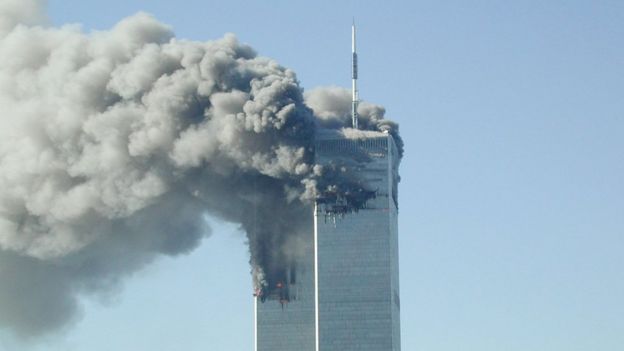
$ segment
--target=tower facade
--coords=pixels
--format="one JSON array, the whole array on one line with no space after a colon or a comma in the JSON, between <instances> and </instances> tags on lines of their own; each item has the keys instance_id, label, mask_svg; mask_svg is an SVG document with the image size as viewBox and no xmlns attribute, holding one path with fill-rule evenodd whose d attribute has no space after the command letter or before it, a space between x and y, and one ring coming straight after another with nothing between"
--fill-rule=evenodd
<instances>
[{"instance_id":1,"label":"tower facade","mask_svg":"<svg viewBox=\"0 0 624 351\"><path fill-rule=\"evenodd\" d=\"M356 211L340 212L333 203L317 203L315 214L315 231L317 282L316 290L317 334L319 350L377 350L400 351L400 301L399 288L397 207L398 155L392 136L386 133L352 130L325 132L317 136L316 154L317 164L348 164L355 169L365 188L375 192L375 197L367 201L365 207Z\"/></svg>"},{"instance_id":2,"label":"tower facade","mask_svg":"<svg viewBox=\"0 0 624 351\"><path fill-rule=\"evenodd\" d=\"M285 280L283 289L288 289L288 302L282 300L279 294L269 295L263 300L256 295L254 304L255 312L255 351L315 351L316 344L315 309L314 251L313 232L310 228L305 240L300 242L302 253L298 258L297 264L290 269L295 270L288 275L297 278Z\"/></svg>"},{"instance_id":3,"label":"tower facade","mask_svg":"<svg viewBox=\"0 0 624 351\"><path fill-rule=\"evenodd\" d=\"M375 193L361 209L350 209L339 199L319 199L314 207L314 227L306 244L306 253L297 265L297 281L288 288L297 294L288 304L282 305L276 300L256 304L256 350L261 351L291 350L304 351L346 351L355 350L400 351L400 309L398 251L398 190L398 153L392 136L386 133L346 129L344 131L320 130L316 137L316 162L325 165L346 165L357 172L356 176L364 188Z\"/></svg>"}]
</instances>

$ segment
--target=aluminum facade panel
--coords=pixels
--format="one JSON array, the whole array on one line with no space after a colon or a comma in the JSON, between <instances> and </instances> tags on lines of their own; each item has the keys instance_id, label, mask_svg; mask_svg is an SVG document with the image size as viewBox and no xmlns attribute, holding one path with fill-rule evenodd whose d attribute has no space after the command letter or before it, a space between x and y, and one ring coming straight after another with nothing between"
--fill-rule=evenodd
<instances>
[{"instance_id":1,"label":"aluminum facade panel","mask_svg":"<svg viewBox=\"0 0 624 351\"><path fill-rule=\"evenodd\" d=\"M366 208L342 215L333 215L327 212L322 204L318 205L315 214L315 233L311 233L307 254L298 265L298 299L282 307L278 301L269 301L257 304L257 351L316 350L315 290L318 289L318 350L325 351L373 350L378 351L400 351L400 296L399 292L397 204L398 160L397 151L391 136L383 133L368 132L361 138L349 138L337 133L328 131L317 134L316 151L316 162L322 164L347 161L357 166L358 173L368 188L376 191L376 197L368 201ZM317 241L318 277L317 288L314 279L314 237Z\"/></svg>"},{"instance_id":2,"label":"aluminum facade panel","mask_svg":"<svg viewBox=\"0 0 624 351\"><path fill-rule=\"evenodd\" d=\"M386 134L378 133L374 136L352 139L337 139L331 135L317 142L317 162L323 164L343 159L346 155L356 161L359 176L364 179L368 189L376 189L376 198L367 202L366 208L341 216L328 215L321 205L317 210L316 219L318 254L318 286L319 350L325 351L336 350L387 350L400 351L400 309L398 275L398 264L397 195L397 157L392 138Z\"/></svg>"},{"instance_id":3,"label":"aluminum facade panel","mask_svg":"<svg viewBox=\"0 0 624 351\"><path fill-rule=\"evenodd\" d=\"M268 300L263 303L258 301L256 305L256 325L257 351L315 351L315 303L313 244L313 232L311 228L309 238L306 243L305 254L301 259L296 269L297 281L291 288L296 290L295 294L296 298L283 305L277 300Z\"/></svg>"}]
</instances>

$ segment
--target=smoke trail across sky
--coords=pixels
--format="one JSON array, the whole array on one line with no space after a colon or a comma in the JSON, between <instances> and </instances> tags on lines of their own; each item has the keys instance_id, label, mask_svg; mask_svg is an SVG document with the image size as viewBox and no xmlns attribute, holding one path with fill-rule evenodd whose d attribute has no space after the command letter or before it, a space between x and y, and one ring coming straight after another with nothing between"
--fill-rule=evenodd
<instances>
[{"instance_id":1,"label":"smoke trail across sky","mask_svg":"<svg viewBox=\"0 0 624 351\"><path fill-rule=\"evenodd\" d=\"M29 337L56 330L70 322L78 309L76 296L106 291L118 285L121 279L161 255L179 255L193 250L210 231L205 222L205 214L240 224L247 234L255 285L268 283L297 253L298 235L302 235L311 218L309 203L324 188L348 189L357 186L357 179L328 170L313 164L314 131L318 127L340 129L349 124L350 93L342 88L319 88L304 95L293 72L270 59L257 56L254 50L230 35L216 41L196 42L176 39L171 29L143 12L118 22L111 30L84 34L78 26L48 27L43 0L2 0L0 7L0 259L0 326ZM383 118L384 109L364 102L360 105L361 128L390 131L400 143L397 125Z\"/></svg>"}]
</instances>

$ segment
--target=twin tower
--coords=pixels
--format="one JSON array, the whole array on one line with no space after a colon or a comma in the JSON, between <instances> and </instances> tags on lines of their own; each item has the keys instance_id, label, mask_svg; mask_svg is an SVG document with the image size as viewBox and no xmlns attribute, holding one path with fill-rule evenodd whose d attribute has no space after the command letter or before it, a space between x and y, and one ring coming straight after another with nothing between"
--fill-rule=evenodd
<instances>
[{"instance_id":1,"label":"twin tower","mask_svg":"<svg viewBox=\"0 0 624 351\"><path fill-rule=\"evenodd\" d=\"M296 282L290 282L289 289L295 297L286 304L274 298L255 302L255 351L400 351L400 313L398 247L398 151L392 136L387 133L359 130L357 111L357 57L355 51L355 26L353 26L353 84L352 127L341 130L318 130L316 137L316 163L324 165L348 165L356 170L364 188L375 191L375 196L367 201L365 207L355 210L345 209L339 198L329 201L317 201L312 212L314 226L305 238L304 249L296 265Z\"/></svg>"}]
</instances>

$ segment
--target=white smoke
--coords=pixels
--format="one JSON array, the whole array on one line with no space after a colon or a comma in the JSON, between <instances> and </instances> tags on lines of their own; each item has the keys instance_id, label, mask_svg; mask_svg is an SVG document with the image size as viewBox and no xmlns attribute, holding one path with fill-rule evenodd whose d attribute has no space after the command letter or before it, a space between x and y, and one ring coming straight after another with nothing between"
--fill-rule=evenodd
<instances>
[{"instance_id":1,"label":"white smoke","mask_svg":"<svg viewBox=\"0 0 624 351\"><path fill-rule=\"evenodd\" d=\"M37 25L47 23L47 18L45 14L45 3L41 0L2 0L0 3L0 38L18 25Z\"/></svg>"}]
</instances>

